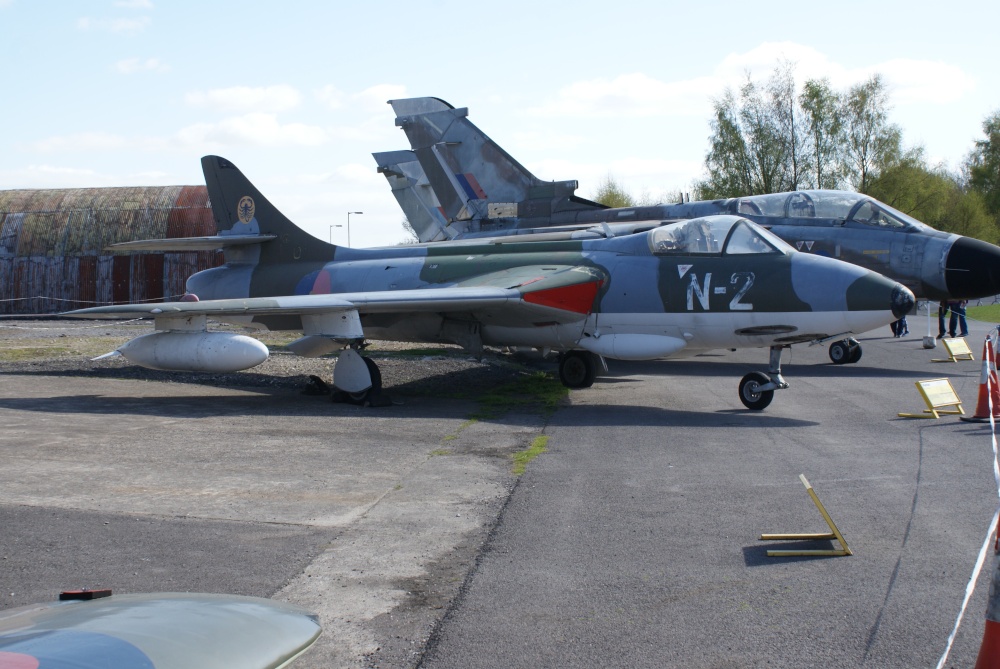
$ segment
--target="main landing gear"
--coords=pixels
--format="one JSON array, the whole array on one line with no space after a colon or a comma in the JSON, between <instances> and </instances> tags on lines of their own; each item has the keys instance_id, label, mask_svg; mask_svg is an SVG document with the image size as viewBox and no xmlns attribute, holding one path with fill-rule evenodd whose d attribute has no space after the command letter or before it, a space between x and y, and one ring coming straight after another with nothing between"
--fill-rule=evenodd
<instances>
[{"instance_id":1,"label":"main landing gear","mask_svg":"<svg viewBox=\"0 0 1000 669\"><path fill-rule=\"evenodd\" d=\"M559 372L560 380L565 387L577 389L592 387L597 375L598 367L601 363L597 355L588 351L570 350L559 355Z\"/></svg>"},{"instance_id":2,"label":"main landing gear","mask_svg":"<svg viewBox=\"0 0 1000 669\"><path fill-rule=\"evenodd\" d=\"M780 389L786 389L788 385L781 376L780 361L781 353L785 346L771 346L770 351L769 369L766 374L762 372L752 372L743 377L739 384L739 396L742 403L750 410L760 411L767 407L773 399L774 391Z\"/></svg>"},{"instance_id":3,"label":"main landing gear","mask_svg":"<svg viewBox=\"0 0 1000 669\"><path fill-rule=\"evenodd\" d=\"M847 338L831 343L829 350L829 357L834 364L851 364L856 363L861 359L862 353L862 349L860 344L855 338Z\"/></svg>"},{"instance_id":4,"label":"main landing gear","mask_svg":"<svg viewBox=\"0 0 1000 669\"><path fill-rule=\"evenodd\" d=\"M355 348L346 348L339 354L334 369L334 384L332 388L315 376L310 376L310 382L303 391L304 394L316 395L329 393L333 402L348 403L365 406L388 406L393 402L382 393L382 377L377 365L371 358L361 355Z\"/></svg>"}]
</instances>

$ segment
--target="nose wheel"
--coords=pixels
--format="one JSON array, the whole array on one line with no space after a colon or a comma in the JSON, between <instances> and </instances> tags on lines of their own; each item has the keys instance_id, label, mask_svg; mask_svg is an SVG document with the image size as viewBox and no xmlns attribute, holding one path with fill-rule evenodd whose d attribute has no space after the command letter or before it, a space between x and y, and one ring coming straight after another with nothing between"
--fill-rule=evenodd
<instances>
[{"instance_id":1,"label":"nose wheel","mask_svg":"<svg viewBox=\"0 0 1000 669\"><path fill-rule=\"evenodd\" d=\"M743 377L739 385L739 396L742 403L749 409L759 411L767 407L773 399L774 390L762 390L762 388L769 385L773 385L770 378L762 372L752 372Z\"/></svg>"},{"instance_id":2,"label":"nose wheel","mask_svg":"<svg viewBox=\"0 0 1000 669\"><path fill-rule=\"evenodd\" d=\"M780 357L784 346L771 346L770 351L770 362L768 372L751 372L743 377L739 385L739 397L744 406L753 411L760 411L767 407L772 401L775 390L786 389L788 385L781 376Z\"/></svg>"},{"instance_id":3,"label":"nose wheel","mask_svg":"<svg viewBox=\"0 0 1000 669\"><path fill-rule=\"evenodd\" d=\"M861 359L862 353L862 349L860 344L854 337L841 340L831 343L829 350L829 357L834 364L852 364L856 363Z\"/></svg>"}]
</instances>

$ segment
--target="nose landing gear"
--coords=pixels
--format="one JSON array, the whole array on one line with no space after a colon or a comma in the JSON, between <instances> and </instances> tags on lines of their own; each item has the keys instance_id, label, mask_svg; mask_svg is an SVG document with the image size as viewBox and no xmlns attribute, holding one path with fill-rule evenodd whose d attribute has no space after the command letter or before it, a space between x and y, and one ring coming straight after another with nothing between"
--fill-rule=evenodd
<instances>
[{"instance_id":1,"label":"nose landing gear","mask_svg":"<svg viewBox=\"0 0 1000 669\"><path fill-rule=\"evenodd\" d=\"M771 346L770 351L769 369L767 373L759 372L752 372L744 376L739 384L739 397L742 403L750 410L759 411L767 407L773 399L774 391L788 388L788 383L781 377L780 359L782 350L788 346Z\"/></svg>"},{"instance_id":2,"label":"nose landing gear","mask_svg":"<svg viewBox=\"0 0 1000 669\"><path fill-rule=\"evenodd\" d=\"M856 363L860 360L862 353L861 345L855 338L847 338L845 339L836 341L831 344L829 350L829 357L834 364L851 364Z\"/></svg>"}]
</instances>

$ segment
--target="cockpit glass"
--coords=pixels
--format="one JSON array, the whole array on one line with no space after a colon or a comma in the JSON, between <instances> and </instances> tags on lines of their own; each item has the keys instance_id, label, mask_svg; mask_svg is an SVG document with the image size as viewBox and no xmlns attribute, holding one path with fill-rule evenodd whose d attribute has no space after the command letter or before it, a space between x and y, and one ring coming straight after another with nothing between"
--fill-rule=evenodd
<instances>
[{"instance_id":1,"label":"cockpit glass","mask_svg":"<svg viewBox=\"0 0 1000 669\"><path fill-rule=\"evenodd\" d=\"M746 254L768 254L779 253L778 249L766 240L760 228L753 227L741 220L734 228L726 244L724 251L725 255Z\"/></svg>"},{"instance_id":2,"label":"cockpit glass","mask_svg":"<svg viewBox=\"0 0 1000 669\"><path fill-rule=\"evenodd\" d=\"M699 218L667 225L650 231L650 246L654 254L720 254L722 244L736 219L732 217L720 216L718 217Z\"/></svg>"},{"instance_id":3,"label":"cockpit glass","mask_svg":"<svg viewBox=\"0 0 1000 669\"><path fill-rule=\"evenodd\" d=\"M884 228L901 228L906 227L905 223L892 213L892 210L871 199L862 203L851 215L850 220L856 222L872 226Z\"/></svg>"},{"instance_id":4,"label":"cockpit glass","mask_svg":"<svg viewBox=\"0 0 1000 669\"><path fill-rule=\"evenodd\" d=\"M771 233L746 220L731 216L710 216L669 224L649 231L649 246L655 255L677 255L710 254L719 255L722 251L722 245L726 244L725 254L736 254L782 253L788 248L786 244Z\"/></svg>"}]
</instances>

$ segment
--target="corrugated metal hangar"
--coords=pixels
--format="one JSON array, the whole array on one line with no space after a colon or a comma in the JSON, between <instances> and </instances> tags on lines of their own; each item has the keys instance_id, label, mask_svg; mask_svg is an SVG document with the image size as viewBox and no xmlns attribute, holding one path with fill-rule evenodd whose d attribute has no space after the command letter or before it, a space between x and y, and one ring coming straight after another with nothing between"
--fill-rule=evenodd
<instances>
[{"instance_id":1,"label":"corrugated metal hangar","mask_svg":"<svg viewBox=\"0 0 1000 669\"><path fill-rule=\"evenodd\" d=\"M205 186L170 186L156 187L19 190L0 191L0 314L41 314L105 304L153 301L183 295L186 278L195 272L222 264L222 252L112 252L104 250L111 244L142 239L169 238L215 235L216 230Z\"/></svg>"}]
</instances>

